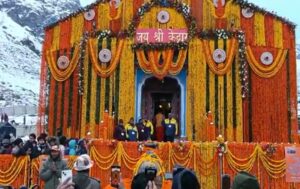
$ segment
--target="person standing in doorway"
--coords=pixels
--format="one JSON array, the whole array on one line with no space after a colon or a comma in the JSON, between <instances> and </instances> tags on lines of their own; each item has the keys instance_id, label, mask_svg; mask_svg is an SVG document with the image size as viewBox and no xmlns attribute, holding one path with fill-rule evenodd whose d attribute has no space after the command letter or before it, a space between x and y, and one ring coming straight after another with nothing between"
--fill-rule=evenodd
<instances>
[{"instance_id":1,"label":"person standing in doorway","mask_svg":"<svg viewBox=\"0 0 300 189\"><path fill-rule=\"evenodd\" d=\"M158 112L155 116L155 120L156 124L155 123L156 137L157 141L163 141L164 139L164 131L163 122L165 118L164 114L163 114L161 109L160 108Z\"/></svg>"},{"instance_id":2,"label":"person standing in doorway","mask_svg":"<svg viewBox=\"0 0 300 189\"><path fill-rule=\"evenodd\" d=\"M165 143L166 142L174 142L175 136L177 136L178 132L178 126L177 121L170 112L168 115L168 118L164 120L163 124L164 130Z\"/></svg>"}]
</instances>

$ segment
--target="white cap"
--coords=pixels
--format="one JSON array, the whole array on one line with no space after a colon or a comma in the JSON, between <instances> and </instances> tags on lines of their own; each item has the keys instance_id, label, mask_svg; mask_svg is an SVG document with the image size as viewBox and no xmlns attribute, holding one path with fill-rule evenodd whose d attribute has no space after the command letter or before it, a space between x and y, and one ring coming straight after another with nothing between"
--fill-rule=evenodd
<instances>
[{"instance_id":1,"label":"white cap","mask_svg":"<svg viewBox=\"0 0 300 189\"><path fill-rule=\"evenodd\" d=\"M89 169L93 166L94 162L91 159L89 155L85 154L80 156L76 159L76 160L74 164L74 169L77 171L81 171Z\"/></svg>"}]
</instances>

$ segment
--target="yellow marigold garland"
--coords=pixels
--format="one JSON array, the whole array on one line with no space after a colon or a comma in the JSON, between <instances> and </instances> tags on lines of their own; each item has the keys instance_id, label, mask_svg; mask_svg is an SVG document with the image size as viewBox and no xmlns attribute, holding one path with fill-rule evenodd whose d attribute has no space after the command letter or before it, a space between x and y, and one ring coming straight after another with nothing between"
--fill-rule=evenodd
<instances>
[{"instance_id":1,"label":"yellow marigold garland","mask_svg":"<svg viewBox=\"0 0 300 189\"><path fill-rule=\"evenodd\" d=\"M124 120L125 123L129 121L130 117L133 117L135 108L134 109L135 103L135 75L134 58L134 54L132 50L131 46L133 42L132 39L126 39L126 43L124 44L124 48L123 52L121 56L120 65L120 93L123 97L119 99L119 118Z\"/></svg>"},{"instance_id":2,"label":"yellow marigold garland","mask_svg":"<svg viewBox=\"0 0 300 189\"><path fill-rule=\"evenodd\" d=\"M99 63L97 54L94 49L99 49L95 47L97 46L97 39L90 39L89 42L89 52L91 56L91 61L94 69L99 76L104 78L108 77L114 72L117 67L120 60L120 59L124 44L124 39L120 39L117 45L116 43L116 39L113 39L112 42L112 46L116 45L118 46L115 52L112 52L112 59L109 66L108 67L102 66L102 65L101 61L99 65Z\"/></svg>"},{"instance_id":3,"label":"yellow marigold garland","mask_svg":"<svg viewBox=\"0 0 300 189\"><path fill-rule=\"evenodd\" d=\"M60 25L58 25L54 27L53 32L53 38L51 48L53 51L56 50L58 50L60 46Z\"/></svg>"},{"instance_id":4,"label":"yellow marigold garland","mask_svg":"<svg viewBox=\"0 0 300 189\"><path fill-rule=\"evenodd\" d=\"M259 46L264 46L266 45L265 28L264 18L265 18L263 14L262 13L258 13L256 12L254 16L254 25L255 39L254 37L255 41L255 44Z\"/></svg>"},{"instance_id":5,"label":"yellow marigold garland","mask_svg":"<svg viewBox=\"0 0 300 189\"><path fill-rule=\"evenodd\" d=\"M115 161L118 156L118 148L115 148L115 149L112 153L107 156L103 156L94 148L96 147L92 147L90 152L91 156L92 159L95 160L96 165L101 169L103 170L107 170L111 168L111 167L115 162ZM103 165L107 165L108 166L103 166Z\"/></svg>"},{"instance_id":6,"label":"yellow marigold garland","mask_svg":"<svg viewBox=\"0 0 300 189\"><path fill-rule=\"evenodd\" d=\"M249 157L245 158L239 158L234 155L229 148L225 156L225 157L229 165L234 171L238 172L243 170L246 171L250 172L251 171L253 167L256 160L259 166L260 161L261 162L264 168L271 178L275 178L274 179L283 177L285 175L286 165L285 159L279 160L275 160L270 158L262 148L261 146L257 145L256 145L252 153Z\"/></svg>"},{"instance_id":7,"label":"yellow marigold garland","mask_svg":"<svg viewBox=\"0 0 300 189\"><path fill-rule=\"evenodd\" d=\"M277 48L283 48L283 34L282 21L277 20L279 19L274 19L274 47Z\"/></svg>"},{"instance_id":8,"label":"yellow marigold garland","mask_svg":"<svg viewBox=\"0 0 300 189\"><path fill-rule=\"evenodd\" d=\"M27 156L16 158L18 157L14 157L13 163L11 163L11 165L8 169L4 171L0 170L0 184L3 185L10 185L16 180L23 169L24 169L25 173L24 178L24 183L28 182L27 181L27 170L29 159L29 157Z\"/></svg>"},{"instance_id":9,"label":"yellow marigold garland","mask_svg":"<svg viewBox=\"0 0 300 189\"><path fill-rule=\"evenodd\" d=\"M46 55L46 59L50 70L52 75L55 79L56 80L61 82L67 80L72 74L76 68L79 60L80 46L81 45L77 45L75 48L73 57L72 58L70 62L68 67L64 70L59 69L57 66L57 61L55 61L56 59L53 54L56 54L55 51L48 51Z\"/></svg>"},{"instance_id":10,"label":"yellow marigold garland","mask_svg":"<svg viewBox=\"0 0 300 189\"><path fill-rule=\"evenodd\" d=\"M182 69L184 65L187 55L187 51L186 49L182 50L180 50L176 62L172 61L174 53L173 49L168 49L161 52L162 51L151 50L147 52L149 61L146 57L144 50L136 50L137 59L141 69L146 73L148 74L152 74L158 78L161 79L167 75L169 74L172 75L177 75ZM164 63L163 61L163 64L159 64L160 55L161 57L162 55Z\"/></svg>"},{"instance_id":11,"label":"yellow marigold garland","mask_svg":"<svg viewBox=\"0 0 300 189\"><path fill-rule=\"evenodd\" d=\"M217 75L225 75L231 67L233 60L235 56L237 44L237 40L235 38L228 40L230 41L227 52L228 52L227 57L225 62L220 64L216 64L212 57L212 54L210 49L210 45L208 41L209 40L203 40L203 46L207 63L211 71Z\"/></svg>"},{"instance_id":12,"label":"yellow marigold garland","mask_svg":"<svg viewBox=\"0 0 300 189\"><path fill-rule=\"evenodd\" d=\"M72 17L72 24L71 35L71 39L70 43L72 47L73 46L80 41L81 38L83 33L84 19L83 14L79 14L76 16Z\"/></svg>"},{"instance_id":13,"label":"yellow marigold garland","mask_svg":"<svg viewBox=\"0 0 300 189\"><path fill-rule=\"evenodd\" d=\"M110 19L107 18L107 15L109 15L109 5L110 7L109 3L100 3L97 8L98 8L98 19L97 26L98 30L105 30L110 28Z\"/></svg>"},{"instance_id":14,"label":"yellow marigold garland","mask_svg":"<svg viewBox=\"0 0 300 189\"><path fill-rule=\"evenodd\" d=\"M252 70L259 76L263 78L270 78L276 75L277 73L281 68L285 61L287 54L287 50L285 49L278 49L277 54L277 55L274 59L273 63L269 66L265 66L258 62L255 56L252 51L251 47L249 46L247 46L246 51L246 57Z\"/></svg>"}]
</instances>

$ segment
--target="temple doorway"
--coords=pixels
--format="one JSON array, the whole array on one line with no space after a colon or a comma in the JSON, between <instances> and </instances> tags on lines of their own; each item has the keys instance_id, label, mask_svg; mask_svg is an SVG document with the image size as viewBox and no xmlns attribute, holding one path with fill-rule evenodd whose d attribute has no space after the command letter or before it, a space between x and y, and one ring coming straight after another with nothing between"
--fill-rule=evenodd
<instances>
[{"instance_id":1,"label":"temple doorway","mask_svg":"<svg viewBox=\"0 0 300 189\"><path fill-rule=\"evenodd\" d=\"M181 92L180 87L177 80L173 78L167 77L162 80L160 80L154 77L149 77L151 78L146 79L144 84L142 87L142 91L141 112L141 116L155 122L155 115L160 112L164 114L166 118L170 112L173 114L180 124L180 113L181 106L180 108Z\"/></svg>"}]
</instances>

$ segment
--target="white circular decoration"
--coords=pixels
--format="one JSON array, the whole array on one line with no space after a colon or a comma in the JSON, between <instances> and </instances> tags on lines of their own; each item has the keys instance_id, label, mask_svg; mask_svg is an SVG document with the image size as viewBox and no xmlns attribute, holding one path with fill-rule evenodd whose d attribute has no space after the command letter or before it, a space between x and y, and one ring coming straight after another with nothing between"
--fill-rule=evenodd
<instances>
[{"instance_id":1,"label":"white circular decoration","mask_svg":"<svg viewBox=\"0 0 300 189\"><path fill-rule=\"evenodd\" d=\"M121 0L110 0L110 4L111 8L113 5L115 8L119 8L120 4L121 4Z\"/></svg>"},{"instance_id":2,"label":"white circular decoration","mask_svg":"<svg viewBox=\"0 0 300 189\"><path fill-rule=\"evenodd\" d=\"M84 13L84 18L89 21L93 20L95 16L95 12L94 9L90 9L90 10Z\"/></svg>"},{"instance_id":3,"label":"white circular decoration","mask_svg":"<svg viewBox=\"0 0 300 189\"><path fill-rule=\"evenodd\" d=\"M218 1L220 1L220 0L213 0L214 5L217 9L218 5ZM225 0L221 0L221 3L222 6L225 6Z\"/></svg>"},{"instance_id":4,"label":"white circular decoration","mask_svg":"<svg viewBox=\"0 0 300 189\"><path fill-rule=\"evenodd\" d=\"M57 64L58 68L63 70L67 68L69 66L70 62L68 57L66 56L60 56L57 61Z\"/></svg>"},{"instance_id":5,"label":"white circular decoration","mask_svg":"<svg viewBox=\"0 0 300 189\"><path fill-rule=\"evenodd\" d=\"M267 65L267 66L272 64L274 59L272 53L268 52L263 52L265 53L262 53L260 58L261 62L265 65Z\"/></svg>"},{"instance_id":6,"label":"white circular decoration","mask_svg":"<svg viewBox=\"0 0 300 189\"><path fill-rule=\"evenodd\" d=\"M243 8L242 11L242 15L246 18L251 18L254 14L253 10L249 8Z\"/></svg>"},{"instance_id":7,"label":"white circular decoration","mask_svg":"<svg viewBox=\"0 0 300 189\"><path fill-rule=\"evenodd\" d=\"M157 15L157 19L160 23L164 24L168 22L169 22L170 18L170 16L169 12L168 12L164 10L160 11Z\"/></svg>"},{"instance_id":8,"label":"white circular decoration","mask_svg":"<svg viewBox=\"0 0 300 189\"><path fill-rule=\"evenodd\" d=\"M218 49L214 50L213 54L213 58L216 63L223 63L225 61L226 57L226 52L222 49Z\"/></svg>"},{"instance_id":9,"label":"white circular decoration","mask_svg":"<svg viewBox=\"0 0 300 189\"><path fill-rule=\"evenodd\" d=\"M108 49L102 49L99 53L99 60L104 63L106 63L110 61L112 56L111 51Z\"/></svg>"}]
</instances>

